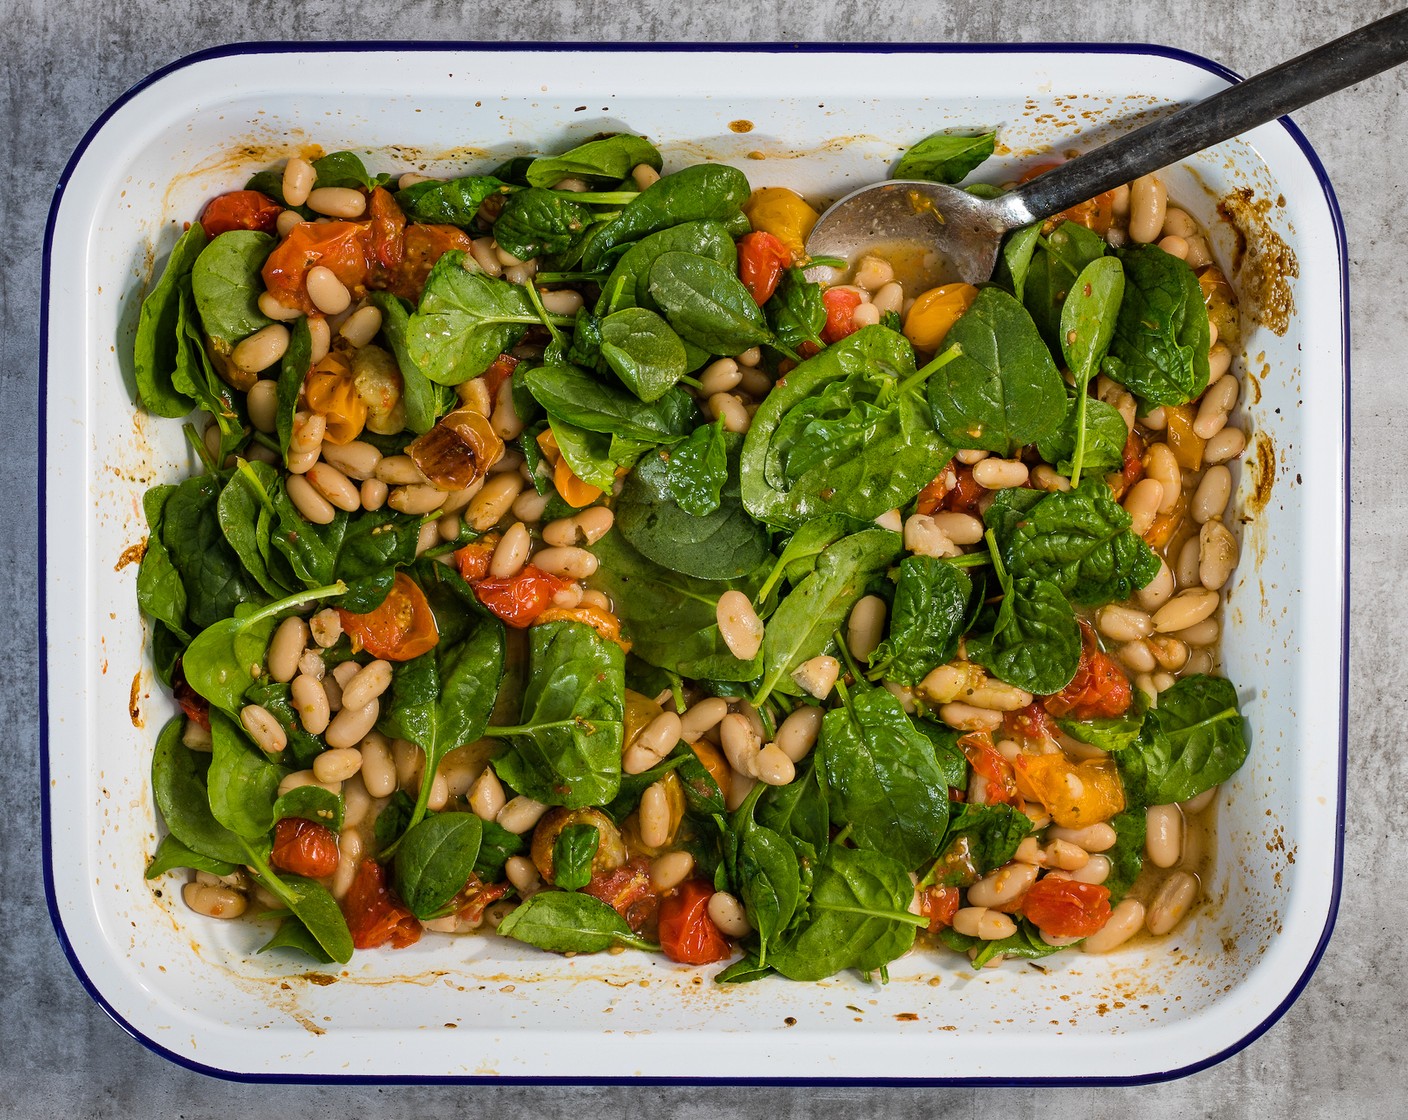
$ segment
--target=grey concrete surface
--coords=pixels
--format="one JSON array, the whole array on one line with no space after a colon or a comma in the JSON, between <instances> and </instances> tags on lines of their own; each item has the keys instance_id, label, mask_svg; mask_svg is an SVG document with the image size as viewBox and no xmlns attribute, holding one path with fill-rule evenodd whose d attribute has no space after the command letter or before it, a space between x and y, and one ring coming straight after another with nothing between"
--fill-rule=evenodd
<instances>
[{"instance_id":1,"label":"grey concrete surface","mask_svg":"<svg viewBox=\"0 0 1408 1120\"><path fill-rule=\"evenodd\" d=\"M0 0L0 107L8 185L0 196L8 258L0 276L0 513L0 581L12 598L0 671L0 726L7 732L0 832L0 1117L227 1117L233 1114L432 1118L483 1114L506 1120L579 1116L775 1117L881 1115L900 1117L1391 1117L1408 1115L1407 941L1408 863L1401 824L1405 785L1404 720L1408 713L1408 604L1399 584L1408 552L1408 479L1395 433L1408 345L1404 232L1408 227L1408 70L1401 69L1294 115L1332 173L1347 225L1353 281L1354 397L1352 684L1344 890L1338 928L1315 978L1285 1018L1246 1050L1214 1069L1171 1083L1133 1088L871 1089L398 1086L263 1087L219 1082L170 1065L124 1034L89 999L64 960L46 914L40 864L36 498L38 307L42 234L52 185L74 145L100 110L146 73L200 46L251 38L720 40L1145 41L1189 48L1249 74L1392 10L1389 0L1151 0L1138 4L1035 0L860 2L853 0L510 0L484 5L435 0L371 3L364 0Z\"/></svg>"}]
</instances>

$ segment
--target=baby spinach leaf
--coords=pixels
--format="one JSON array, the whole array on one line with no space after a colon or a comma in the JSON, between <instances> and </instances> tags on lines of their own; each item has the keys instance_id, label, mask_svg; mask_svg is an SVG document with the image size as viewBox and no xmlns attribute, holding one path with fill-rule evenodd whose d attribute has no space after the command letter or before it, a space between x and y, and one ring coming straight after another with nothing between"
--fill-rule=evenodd
<instances>
[{"instance_id":1,"label":"baby spinach leaf","mask_svg":"<svg viewBox=\"0 0 1408 1120\"><path fill-rule=\"evenodd\" d=\"M394 667L392 681L378 725L385 734L417 743L426 754L422 783L407 827L414 827L425 815L436 768L449 750L480 738L493 710L504 672L505 641L503 624L479 608L471 589L453 570L432 561L420 561L412 571L434 612L440 637L434 649Z\"/></svg>"},{"instance_id":2,"label":"baby spinach leaf","mask_svg":"<svg viewBox=\"0 0 1408 1120\"><path fill-rule=\"evenodd\" d=\"M528 166L525 173L526 181L534 187L552 187L565 178L580 178L593 185L617 184L629 176L634 167L643 163L658 171L662 165L661 155L654 146L641 137L625 132L581 144L559 155L534 159Z\"/></svg>"},{"instance_id":3,"label":"baby spinach leaf","mask_svg":"<svg viewBox=\"0 0 1408 1120\"><path fill-rule=\"evenodd\" d=\"M206 474L186 479L164 498L161 521L161 538L166 552L186 591L186 612L192 628L198 629L213 625L228 617L242 604L264 602L266 597L259 584L245 569L238 555L223 536L218 514L218 501L225 484L223 476Z\"/></svg>"},{"instance_id":4,"label":"baby spinach leaf","mask_svg":"<svg viewBox=\"0 0 1408 1120\"><path fill-rule=\"evenodd\" d=\"M607 365L639 399L648 403L658 400L684 376L687 370L687 360L684 346L679 337L663 319L652 311L637 307L623 309L606 316L600 323L600 355Z\"/></svg>"},{"instance_id":5,"label":"baby spinach leaf","mask_svg":"<svg viewBox=\"0 0 1408 1120\"><path fill-rule=\"evenodd\" d=\"M315 189L332 187L370 190L389 181L390 176L385 174L372 177L367 171L361 158L352 151L342 150L327 154L313 161L312 165L315 172Z\"/></svg>"},{"instance_id":6,"label":"baby spinach leaf","mask_svg":"<svg viewBox=\"0 0 1408 1120\"><path fill-rule=\"evenodd\" d=\"M778 343L794 351L806 341L818 346L822 346L821 333L826 321L826 309L822 299L821 285L807 280L802 269L789 267L783 274L773 295L764 306L766 321Z\"/></svg>"},{"instance_id":7,"label":"baby spinach leaf","mask_svg":"<svg viewBox=\"0 0 1408 1120\"><path fill-rule=\"evenodd\" d=\"M808 846L813 854L826 850L831 838L831 818L823 770L817 766L814 755L798 766L796 778L786 786L770 787L763 791L757 803L756 818L759 824L767 827L786 839L796 848L798 844Z\"/></svg>"},{"instance_id":8,"label":"baby spinach leaf","mask_svg":"<svg viewBox=\"0 0 1408 1120\"><path fill-rule=\"evenodd\" d=\"M139 565L136 587L139 608L150 617L163 623L184 643L189 641L187 626L187 594L185 586L162 539L163 513L166 501L177 489L171 485L157 485L149 488L143 495L143 508L148 527L147 543Z\"/></svg>"},{"instance_id":9,"label":"baby spinach leaf","mask_svg":"<svg viewBox=\"0 0 1408 1120\"><path fill-rule=\"evenodd\" d=\"M966 790L968 777L968 762L958 742L963 733L928 719L916 718L913 722L916 729L928 739L935 755L936 761L947 785L957 790Z\"/></svg>"},{"instance_id":10,"label":"baby spinach leaf","mask_svg":"<svg viewBox=\"0 0 1408 1120\"><path fill-rule=\"evenodd\" d=\"M606 951L615 945L651 950L657 947L633 932L623 917L608 905L590 895L564 891L543 891L534 895L511 912L498 927L498 933L548 951L562 953L593 953Z\"/></svg>"},{"instance_id":11,"label":"baby spinach leaf","mask_svg":"<svg viewBox=\"0 0 1408 1120\"><path fill-rule=\"evenodd\" d=\"M917 927L928 921L907 912L914 893L906 866L878 852L831 845L817 870L809 904L809 920L775 947L769 963L781 974L793 980L820 980L850 968L866 972L877 970L906 952L913 944Z\"/></svg>"},{"instance_id":12,"label":"baby spinach leaf","mask_svg":"<svg viewBox=\"0 0 1408 1120\"><path fill-rule=\"evenodd\" d=\"M1080 473L1104 472L1120 468L1123 460L1123 451L1129 431L1120 413L1104 401L1081 393L1069 399L1060 427L1037 443L1038 452L1044 460L1056 466L1057 472L1070 477L1078 485ZM1083 441L1077 435L1083 427Z\"/></svg>"},{"instance_id":13,"label":"baby spinach leaf","mask_svg":"<svg viewBox=\"0 0 1408 1120\"><path fill-rule=\"evenodd\" d=\"M953 357L947 354L916 373L911 344L901 335L877 325L861 329L800 364L775 386L758 408L745 440L741 463L741 494L745 506L756 519L775 527L794 528L822 514L844 514L864 523L909 502L935 475L952 451L934 429L933 417L922 391L923 381Z\"/></svg>"},{"instance_id":14,"label":"baby spinach leaf","mask_svg":"<svg viewBox=\"0 0 1408 1120\"><path fill-rule=\"evenodd\" d=\"M245 861L245 852L239 836L217 820L211 810L208 791L208 777L212 756L208 753L192 751L182 743L185 718L177 716L167 723L158 737L153 754L151 776L153 796L162 818L170 832L183 847L208 860L227 865L239 865Z\"/></svg>"},{"instance_id":15,"label":"baby spinach leaf","mask_svg":"<svg viewBox=\"0 0 1408 1120\"><path fill-rule=\"evenodd\" d=\"M505 874L504 870L507 859L524 851L528 842L522 837L508 831L493 821L484 821L480 853L475 863L474 872L483 883L494 883L503 881Z\"/></svg>"},{"instance_id":16,"label":"baby spinach leaf","mask_svg":"<svg viewBox=\"0 0 1408 1120\"><path fill-rule=\"evenodd\" d=\"M419 223L448 224L468 229L474 222L480 207L493 194L508 193L510 186L495 176L468 176L445 181L431 180L418 183L396 192L394 198L408 219Z\"/></svg>"},{"instance_id":17,"label":"baby spinach leaf","mask_svg":"<svg viewBox=\"0 0 1408 1120\"><path fill-rule=\"evenodd\" d=\"M148 292L141 306L133 347L134 373L140 403L149 411L157 415L173 418L185 416L192 408L192 398L173 387L172 376L177 364L180 336L178 319L182 279L189 276L208 239L199 222L192 224L177 240L158 279Z\"/></svg>"},{"instance_id":18,"label":"baby spinach leaf","mask_svg":"<svg viewBox=\"0 0 1408 1120\"><path fill-rule=\"evenodd\" d=\"M751 810L742 826L738 844L736 875L737 887L749 921L758 938L758 962L761 967L766 963L769 948L790 924L803 898L802 878L796 851L778 833L753 821Z\"/></svg>"},{"instance_id":19,"label":"baby spinach leaf","mask_svg":"<svg viewBox=\"0 0 1408 1120\"><path fill-rule=\"evenodd\" d=\"M1070 604L1054 582L1019 577L1003 583L1005 593L988 635L968 638L967 656L1002 681L1035 694L1044 695L1059 692L1073 678L1079 666L1082 634Z\"/></svg>"},{"instance_id":20,"label":"baby spinach leaf","mask_svg":"<svg viewBox=\"0 0 1408 1120\"><path fill-rule=\"evenodd\" d=\"M276 241L271 235L251 230L233 230L221 234L210 241L196 259L191 272L192 291L201 322L215 352L228 356L234 345L249 335L273 322L258 309L257 300L264 288L260 272Z\"/></svg>"},{"instance_id":21,"label":"baby spinach leaf","mask_svg":"<svg viewBox=\"0 0 1408 1120\"><path fill-rule=\"evenodd\" d=\"M994 282L1002 286L1025 304L1025 284L1027 275L1041 239L1042 223L1038 222L1013 231L1004 241L994 274Z\"/></svg>"},{"instance_id":22,"label":"baby spinach leaf","mask_svg":"<svg viewBox=\"0 0 1408 1120\"><path fill-rule=\"evenodd\" d=\"M420 821L403 835L395 854L395 879L398 892L406 905L416 917L426 920L442 916L473 874L482 839L482 822L476 814L465 812L444 812Z\"/></svg>"},{"instance_id":23,"label":"baby spinach leaf","mask_svg":"<svg viewBox=\"0 0 1408 1120\"><path fill-rule=\"evenodd\" d=\"M736 168L721 164L696 164L661 178L626 204L616 216L603 224L589 240L583 254L583 266L590 271L600 268L615 248L666 228L690 222L709 220L727 223L737 218L751 191L746 176Z\"/></svg>"},{"instance_id":24,"label":"baby spinach leaf","mask_svg":"<svg viewBox=\"0 0 1408 1120\"><path fill-rule=\"evenodd\" d=\"M191 869L221 876L229 875L237 871L237 865L208 857L186 846L173 833L168 833L160 842L151 862L143 875L149 881L173 869Z\"/></svg>"},{"instance_id":25,"label":"baby spinach leaf","mask_svg":"<svg viewBox=\"0 0 1408 1120\"><path fill-rule=\"evenodd\" d=\"M757 706L776 689L796 692L789 675L804 662L822 653L851 609L873 581L882 575L903 549L899 534L875 527L847 536L825 550L818 560L816 570L784 598L766 625L762 649L765 670L753 703Z\"/></svg>"},{"instance_id":26,"label":"baby spinach leaf","mask_svg":"<svg viewBox=\"0 0 1408 1120\"><path fill-rule=\"evenodd\" d=\"M261 538L260 512L264 510L269 492L279 485L278 472L268 464L260 462L241 463L221 490L216 505L217 518L226 541L236 554L246 570L270 597L281 598L295 589L283 585L269 570L265 559L269 546L267 521Z\"/></svg>"},{"instance_id":27,"label":"baby spinach leaf","mask_svg":"<svg viewBox=\"0 0 1408 1120\"><path fill-rule=\"evenodd\" d=\"M722 681L752 681L762 670L761 654L747 662L735 658L718 632L717 601L724 592L734 588L752 596L764 578L761 571L737 579L712 581L689 577L651 561L631 546L620 532L610 532L590 548L601 563L590 584L611 596L634 654L648 663L671 669L686 677Z\"/></svg>"},{"instance_id":28,"label":"baby spinach leaf","mask_svg":"<svg viewBox=\"0 0 1408 1120\"><path fill-rule=\"evenodd\" d=\"M527 371L522 383L549 415L590 431L619 436L653 445L678 442L692 429L697 407L691 397L679 388L669 390L654 402L644 403L633 395L605 384L576 367L546 365Z\"/></svg>"},{"instance_id":29,"label":"baby spinach leaf","mask_svg":"<svg viewBox=\"0 0 1408 1120\"><path fill-rule=\"evenodd\" d=\"M1102 478L1091 478L1072 491L1052 493L1039 499L1017 518L1011 518L1003 525L990 517L989 524L996 528L1001 559L1014 577L1050 581L1074 602L1092 607L1127 598L1158 574L1159 561L1143 540L1129 530L1131 518L1113 498Z\"/></svg>"},{"instance_id":30,"label":"baby spinach leaf","mask_svg":"<svg viewBox=\"0 0 1408 1120\"><path fill-rule=\"evenodd\" d=\"M288 917L284 918L268 941L256 951L261 954L279 949L290 949L300 953L322 964L332 963L332 957L328 955L316 938L308 929L306 925L290 912Z\"/></svg>"},{"instance_id":31,"label":"baby spinach leaf","mask_svg":"<svg viewBox=\"0 0 1408 1120\"><path fill-rule=\"evenodd\" d=\"M1022 446L1042 439L1057 426L1065 398L1065 388L1047 349L1022 305L999 287L989 287L982 290L966 313L952 326L944 343L961 347L961 353L928 381L928 397L937 429L947 442L958 448L982 449L1009 456Z\"/></svg>"},{"instance_id":32,"label":"baby spinach leaf","mask_svg":"<svg viewBox=\"0 0 1408 1120\"><path fill-rule=\"evenodd\" d=\"M1088 386L1109 348L1124 290L1124 270L1116 257L1102 257L1088 263L1079 274L1064 303L1060 320L1061 349L1074 380L1074 399L1063 424L1062 435L1068 430L1071 442L1068 462L1057 468L1070 475L1074 484L1078 484L1083 470L1098 470L1120 463L1127 430L1121 418L1117 427L1110 406L1097 410L1088 393Z\"/></svg>"},{"instance_id":33,"label":"baby spinach leaf","mask_svg":"<svg viewBox=\"0 0 1408 1120\"><path fill-rule=\"evenodd\" d=\"M883 678L907 685L918 684L933 668L953 658L965 627L972 590L971 580L963 571L936 558L913 554L901 562L891 613L888 637L870 654L871 679Z\"/></svg>"},{"instance_id":34,"label":"baby spinach leaf","mask_svg":"<svg viewBox=\"0 0 1408 1120\"><path fill-rule=\"evenodd\" d=\"M1107 254L1109 246L1100 235L1074 222L1064 221L1047 236L1037 238L1034 252L1029 257L1021 289L1021 299L1052 355L1058 357L1062 355L1061 317L1067 299L1085 266Z\"/></svg>"},{"instance_id":35,"label":"baby spinach leaf","mask_svg":"<svg viewBox=\"0 0 1408 1120\"><path fill-rule=\"evenodd\" d=\"M309 785L294 788L279 796L273 805L273 816L275 821L290 817L301 818L323 825L336 833L341 831L345 815L345 804L342 796L318 785Z\"/></svg>"},{"instance_id":36,"label":"baby spinach leaf","mask_svg":"<svg viewBox=\"0 0 1408 1120\"><path fill-rule=\"evenodd\" d=\"M649 293L650 272L657 258L668 252L681 252L710 259L732 272L736 267L737 254L735 242L725 226L715 221L703 220L672 226L651 234L634 243L624 252L602 284L602 295L596 310L599 316L630 307L641 307L658 311L658 306Z\"/></svg>"},{"instance_id":37,"label":"baby spinach leaf","mask_svg":"<svg viewBox=\"0 0 1408 1120\"><path fill-rule=\"evenodd\" d=\"M251 743L238 724L220 710L214 709L209 712L213 747L212 760L207 779L211 810L216 820L238 836L251 840L265 837L275 823L274 808L279 784L288 772Z\"/></svg>"},{"instance_id":38,"label":"baby spinach leaf","mask_svg":"<svg viewBox=\"0 0 1408 1120\"><path fill-rule=\"evenodd\" d=\"M989 961L998 956L1020 960L1036 960L1061 951L1062 947L1050 945L1041 938L1039 930L1023 918L1018 924L1017 932L1006 938L985 941L975 936L961 934L949 926L940 931L940 939L951 949L964 953L976 949L977 953L972 962L974 968L981 968Z\"/></svg>"},{"instance_id":39,"label":"baby spinach leaf","mask_svg":"<svg viewBox=\"0 0 1408 1120\"><path fill-rule=\"evenodd\" d=\"M844 705L825 713L817 756L825 778L832 822L851 828L851 837L858 847L880 852L913 868L935 856L949 817L948 784L939 768L931 742L916 729L897 698L885 689L868 689L849 696L842 685Z\"/></svg>"},{"instance_id":40,"label":"baby spinach leaf","mask_svg":"<svg viewBox=\"0 0 1408 1120\"><path fill-rule=\"evenodd\" d=\"M585 887L591 880L593 862L600 844L601 834L594 824L568 824L559 835L554 845L554 883L560 890L571 891Z\"/></svg>"},{"instance_id":41,"label":"baby spinach leaf","mask_svg":"<svg viewBox=\"0 0 1408 1120\"><path fill-rule=\"evenodd\" d=\"M276 428L281 456L286 458L294 420L304 383L311 369L312 341L306 315L297 320L291 328L289 345L281 361L276 390Z\"/></svg>"},{"instance_id":42,"label":"baby spinach leaf","mask_svg":"<svg viewBox=\"0 0 1408 1120\"><path fill-rule=\"evenodd\" d=\"M738 459L742 438L734 436L726 442L725 479L715 509L703 515L687 510L674 498L679 477L675 469L675 457L683 451L687 456L693 437L672 450L645 454L628 477L616 505L616 529L646 558L679 572L707 580L739 579L758 568L769 557L770 535L745 512L739 499ZM702 427L695 432L711 433L711 427Z\"/></svg>"},{"instance_id":43,"label":"baby spinach leaf","mask_svg":"<svg viewBox=\"0 0 1408 1120\"><path fill-rule=\"evenodd\" d=\"M260 676L267 646L276 625L281 618L307 603L341 594L346 588L341 583L303 591L260 607L242 604L229 616L207 627L192 641L183 658L182 668L188 683L214 706L234 715L242 707L245 690Z\"/></svg>"},{"instance_id":44,"label":"baby spinach leaf","mask_svg":"<svg viewBox=\"0 0 1408 1120\"><path fill-rule=\"evenodd\" d=\"M763 313L735 273L706 257L670 251L657 257L650 270L649 293L663 310L666 318L681 338L715 354L736 354L771 338Z\"/></svg>"},{"instance_id":45,"label":"baby spinach leaf","mask_svg":"<svg viewBox=\"0 0 1408 1120\"><path fill-rule=\"evenodd\" d=\"M1110 891L1110 904L1115 906L1130 890L1142 871L1147 835L1147 806L1142 800L1136 804L1128 804L1125 810L1110 819L1109 823L1116 833L1116 844L1104 853L1111 863L1111 871L1102 884Z\"/></svg>"},{"instance_id":46,"label":"baby spinach leaf","mask_svg":"<svg viewBox=\"0 0 1408 1120\"><path fill-rule=\"evenodd\" d=\"M755 598L755 606L762 607L782 579L794 587L815 570L820 554L858 526L852 519L841 515L823 515L804 522L788 539L766 581Z\"/></svg>"},{"instance_id":47,"label":"baby spinach leaf","mask_svg":"<svg viewBox=\"0 0 1408 1120\"><path fill-rule=\"evenodd\" d=\"M737 461L742 442L741 436L731 438L724 431L722 419L711 425L702 425L694 430L686 440L674 446L665 461L663 493L686 513L699 518L706 517L720 508L723 488L733 479L732 492L737 496ZM728 455L732 444L734 455Z\"/></svg>"},{"instance_id":48,"label":"baby spinach leaf","mask_svg":"<svg viewBox=\"0 0 1408 1120\"><path fill-rule=\"evenodd\" d=\"M592 210L584 204L573 201L569 194L532 187L510 195L493 227L495 240L502 249L521 260L529 260L544 254L555 255L567 252L584 233L593 220Z\"/></svg>"},{"instance_id":49,"label":"baby spinach leaf","mask_svg":"<svg viewBox=\"0 0 1408 1120\"><path fill-rule=\"evenodd\" d=\"M255 866L259 883L282 900L296 918L306 929L327 958L340 963L349 962L354 948L350 931L337 903L323 886L315 881L295 876L283 878L275 875L255 852L250 851L248 861Z\"/></svg>"},{"instance_id":50,"label":"baby spinach leaf","mask_svg":"<svg viewBox=\"0 0 1408 1120\"><path fill-rule=\"evenodd\" d=\"M1241 767L1249 751L1234 686L1224 678L1197 675L1182 678L1158 697L1158 705L1147 712L1138 741L1132 750L1137 751L1143 766L1144 795L1148 805L1158 805L1187 800L1223 782ZM1119 756L1123 768L1129 750Z\"/></svg>"},{"instance_id":51,"label":"baby spinach leaf","mask_svg":"<svg viewBox=\"0 0 1408 1120\"><path fill-rule=\"evenodd\" d=\"M370 291L367 300L382 313L382 334L395 357L403 383L402 401L404 405L407 430L422 435L433 426L440 415L450 410L455 402L454 394L449 388L429 380L411 357L408 345L410 314L404 301L390 292Z\"/></svg>"},{"instance_id":52,"label":"baby spinach leaf","mask_svg":"<svg viewBox=\"0 0 1408 1120\"><path fill-rule=\"evenodd\" d=\"M955 807L943 845L945 852L957 841L962 840L963 847L975 873L980 876L1010 861L1021 843L1033 830L1031 819L1015 807L1004 804L965 804Z\"/></svg>"},{"instance_id":53,"label":"baby spinach leaf","mask_svg":"<svg viewBox=\"0 0 1408 1120\"><path fill-rule=\"evenodd\" d=\"M1149 705L1146 694L1136 688L1132 707L1124 716L1111 718L1098 718L1087 720L1057 719L1057 723L1062 731L1072 738L1110 752L1124 750L1138 741Z\"/></svg>"},{"instance_id":54,"label":"baby spinach leaf","mask_svg":"<svg viewBox=\"0 0 1408 1120\"><path fill-rule=\"evenodd\" d=\"M501 353L514 347L528 327L541 322L533 303L522 287L464 268L465 253L454 249L441 256L430 272L417 312L410 316L406 331L406 350L412 364L434 383L456 385L483 372Z\"/></svg>"},{"instance_id":55,"label":"baby spinach leaf","mask_svg":"<svg viewBox=\"0 0 1408 1120\"><path fill-rule=\"evenodd\" d=\"M245 442L247 417L242 400L227 383L216 374L207 352L205 339L197 316L189 276L180 280L177 359L172 374L172 386L187 396L212 417L221 433L217 461L223 463L227 457Z\"/></svg>"},{"instance_id":56,"label":"baby spinach leaf","mask_svg":"<svg viewBox=\"0 0 1408 1120\"><path fill-rule=\"evenodd\" d=\"M529 669L522 699L521 724L511 727L489 727L484 734L509 740L508 750L493 761L495 770L515 790L545 803L575 808L609 802L619 790L624 711L624 655L620 647L580 622L558 621L532 627L529 632Z\"/></svg>"},{"instance_id":57,"label":"baby spinach leaf","mask_svg":"<svg viewBox=\"0 0 1408 1120\"><path fill-rule=\"evenodd\" d=\"M612 457L613 436L583 429L558 418L550 418L549 425L565 460L579 479L605 492L611 491L615 484L618 469L631 467L632 461L618 462Z\"/></svg>"},{"instance_id":58,"label":"baby spinach leaf","mask_svg":"<svg viewBox=\"0 0 1408 1120\"><path fill-rule=\"evenodd\" d=\"M1153 406L1183 404L1198 397L1208 385L1210 333L1208 319L1197 277L1184 261L1153 245L1138 245L1118 251L1128 281L1104 368L1110 377Z\"/></svg>"},{"instance_id":59,"label":"baby spinach leaf","mask_svg":"<svg viewBox=\"0 0 1408 1120\"><path fill-rule=\"evenodd\" d=\"M920 140L906 150L897 163L891 176L895 179L916 179L956 185L994 153L996 131L965 134L946 132L934 133Z\"/></svg>"}]
</instances>

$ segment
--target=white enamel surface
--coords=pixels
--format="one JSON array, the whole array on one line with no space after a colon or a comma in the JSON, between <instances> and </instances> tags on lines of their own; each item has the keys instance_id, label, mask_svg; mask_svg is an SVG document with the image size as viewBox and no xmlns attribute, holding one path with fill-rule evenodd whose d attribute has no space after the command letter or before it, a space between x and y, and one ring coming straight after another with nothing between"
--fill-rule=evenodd
<instances>
[{"instance_id":1,"label":"white enamel surface","mask_svg":"<svg viewBox=\"0 0 1408 1120\"><path fill-rule=\"evenodd\" d=\"M1215 900L1167 943L1099 958L1070 954L976 974L955 957L915 953L892 966L888 986L849 976L810 986L772 980L722 991L699 972L635 954L563 960L487 938L426 937L411 950L360 954L327 985L309 982L307 966L253 954L265 930L197 918L181 904L176 875L148 886L140 875L158 836L146 777L152 742L172 707L151 677L134 598L135 565L121 556L143 539L141 492L188 469L179 425L135 413L126 358L143 283L205 199L286 155L290 141L366 151L373 169L484 170L505 155L557 148L604 129L633 129L658 139L671 165L712 155L743 167L755 185L783 184L830 197L882 176L898 148L937 128L999 123L1012 158L1094 144L1109 121L1216 92L1224 80L1189 62L1150 53L865 54L562 53L259 53L195 62L142 89L95 133L64 188L51 246L47 383L46 598L51 900L77 969L128 1028L178 1059L218 1072L271 1077L562 1077L1129 1079L1186 1069L1238 1045L1264 1027L1301 981L1331 920L1337 879L1344 554L1344 351L1341 270L1331 206L1310 162L1286 129L1274 124L1194 159L1171 179L1170 193L1208 222L1218 195L1240 186L1274 202L1267 219L1296 255L1295 316L1285 336L1252 328L1244 352L1262 393L1243 393L1242 413L1274 446L1270 503L1243 529L1243 561L1233 580L1225 660L1252 728L1253 758L1225 791L1217 869L1207 887ZM1249 493L1256 472L1243 466L1238 486Z\"/></svg>"}]
</instances>

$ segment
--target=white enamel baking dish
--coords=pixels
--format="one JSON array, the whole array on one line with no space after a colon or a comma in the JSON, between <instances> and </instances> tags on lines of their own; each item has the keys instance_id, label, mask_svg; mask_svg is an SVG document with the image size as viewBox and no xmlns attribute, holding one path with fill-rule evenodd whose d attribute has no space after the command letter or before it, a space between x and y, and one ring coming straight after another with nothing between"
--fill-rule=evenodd
<instances>
[{"instance_id":1,"label":"white enamel baking dish","mask_svg":"<svg viewBox=\"0 0 1408 1120\"><path fill-rule=\"evenodd\" d=\"M1239 687L1252 734L1252 758L1226 789L1210 902L1169 942L1101 958L1072 954L975 973L960 958L916 953L895 963L884 986L845 976L815 985L771 980L722 990L702 973L639 954L561 959L488 938L427 937L409 951L364 953L329 975L279 955L255 956L264 930L199 918L183 907L175 875L147 885L141 875L158 835L147 778L152 741L173 708L152 677L133 595L143 489L189 469L178 425L134 410L128 355L143 284L205 200L304 143L363 151L377 170L486 168L508 154L555 149L602 130L630 129L656 138L671 164L711 157L740 165L754 181L830 196L883 176L897 149L938 128L998 124L1004 151L985 179L1039 152L1086 148L1165 106L1206 97L1228 83L1228 73L1197 57L1155 48L774 47L609 49L334 45L326 48L232 47L196 55L162 71L122 98L86 135L56 190L45 261L43 719L44 842L51 916L72 964L95 999L142 1042L179 1063L214 1073L250 1079L652 1079L910 1081L1139 1081L1193 1071L1247 1045L1281 1015L1307 980L1329 935L1339 893L1345 707L1347 322L1344 236L1326 172L1294 126L1277 122L1193 159L1169 177L1171 194L1206 223L1229 192L1247 192L1246 256L1283 242L1295 312L1282 334L1250 321L1240 367L1252 374L1240 408L1259 439L1238 474L1242 501L1251 501L1228 613L1225 668ZM1226 267L1245 248L1225 229L1215 248Z\"/></svg>"}]
</instances>

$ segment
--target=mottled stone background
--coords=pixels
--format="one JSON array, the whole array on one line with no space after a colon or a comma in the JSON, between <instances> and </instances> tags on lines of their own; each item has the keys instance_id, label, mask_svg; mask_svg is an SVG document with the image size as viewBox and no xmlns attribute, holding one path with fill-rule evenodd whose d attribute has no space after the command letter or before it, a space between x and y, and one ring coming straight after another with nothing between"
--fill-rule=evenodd
<instances>
[{"instance_id":1,"label":"mottled stone background","mask_svg":"<svg viewBox=\"0 0 1408 1120\"><path fill-rule=\"evenodd\" d=\"M127 1036L90 1001L65 962L46 915L39 856L36 456L38 325L42 232L54 180L86 128L104 107L145 74L197 48L242 39L482 39L950 41L974 42L1099 40L1162 43L1202 53L1248 75L1392 10L1385 0L1147 0L1139 5L1045 0L859 2L855 0L505 0L501 3L193 0L0 0L0 105L8 185L0 195L8 260L0 274L0 512L0 565L14 601L0 673L0 726L7 732L0 821L0 1117L384 1116L423 1119L481 1114L503 1120L591 1116L772 1117L886 1115L893 1117L1385 1117L1406 1115L1408 863L1403 837L1408 652L1402 640L1408 609L1399 579L1408 541L1408 477L1392 419L1403 404L1408 334L1404 232L1408 227L1408 70L1398 70L1294 115L1334 176L1348 231L1353 285L1354 397L1352 682L1344 891L1337 931L1315 978L1287 1016L1258 1041L1217 1068L1173 1083L1140 1088L976 1089L517 1087L262 1087L213 1081L170 1064ZM715 1071L701 1046L701 1073Z\"/></svg>"}]
</instances>

